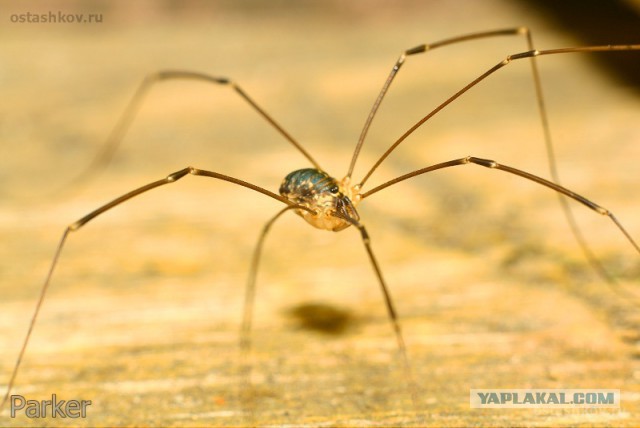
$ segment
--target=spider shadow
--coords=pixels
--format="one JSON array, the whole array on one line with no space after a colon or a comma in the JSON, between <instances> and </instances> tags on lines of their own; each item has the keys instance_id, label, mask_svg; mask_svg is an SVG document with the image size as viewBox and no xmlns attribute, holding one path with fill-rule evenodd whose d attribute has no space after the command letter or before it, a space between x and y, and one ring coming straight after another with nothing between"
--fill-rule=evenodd
<instances>
[{"instance_id":1,"label":"spider shadow","mask_svg":"<svg viewBox=\"0 0 640 428\"><path fill-rule=\"evenodd\" d=\"M355 315L349 310L325 303L311 302L306 302L294 306L286 311L286 315L301 329L330 336L339 336L344 334L349 330L353 328L357 323Z\"/></svg>"}]
</instances>

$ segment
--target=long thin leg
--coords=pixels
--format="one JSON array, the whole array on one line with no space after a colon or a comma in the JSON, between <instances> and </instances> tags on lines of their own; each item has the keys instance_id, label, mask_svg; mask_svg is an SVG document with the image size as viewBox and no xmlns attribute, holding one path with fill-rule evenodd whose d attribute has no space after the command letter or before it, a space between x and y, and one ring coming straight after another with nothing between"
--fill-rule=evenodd
<instances>
[{"instance_id":1,"label":"long thin leg","mask_svg":"<svg viewBox=\"0 0 640 428\"><path fill-rule=\"evenodd\" d=\"M275 221L288 210L298 208L295 206L288 206L280 211L265 224L260 234L253 253L245 294L245 298L240 338L240 346L243 353L248 353L251 347L250 334L252 323L252 318L256 284L257 273L261 257L263 246L268 232Z\"/></svg>"},{"instance_id":2,"label":"long thin leg","mask_svg":"<svg viewBox=\"0 0 640 428\"><path fill-rule=\"evenodd\" d=\"M153 85L162 81L182 79L203 81L203 82L229 86L269 123L304 156L318 169L321 169L319 165L303 147L278 123L235 83L227 78L217 77L197 72L177 70L166 70L157 72L149 75L143 80L118 121L107 138L102 149L84 171L75 179L76 184L85 181L88 176L94 173L108 164L128 130L136 115L144 98Z\"/></svg>"},{"instance_id":3,"label":"long thin leg","mask_svg":"<svg viewBox=\"0 0 640 428\"><path fill-rule=\"evenodd\" d=\"M504 60L489 69L439 105L410 128L387 149L371 168L357 186L361 188L373 173L379 166L390 154L399 145L410 135L432 117L442 110L448 105L482 81L500 69L516 60L536 57L538 56L571 53L629 51L640 50L640 43L633 45L613 45L584 47L566 48L546 50L531 50L507 56Z\"/></svg>"},{"instance_id":4,"label":"long thin leg","mask_svg":"<svg viewBox=\"0 0 640 428\"><path fill-rule=\"evenodd\" d=\"M433 50L437 48L462 42L479 39L499 36L526 35L529 49L533 49L532 41L530 35L529 29L525 27L520 27L516 28L512 28L495 30L473 33L441 40L433 43L425 44L420 45L402 52L393 67L374 103L366 120L355 148L346 177L351 177L358 157L369 129L380 105L396 75L408 56Z\"/></svg>"},{"instance_id":5,"label":"long thin leg","mask_svg":"<svg viewBox=\"0 0 640 428\"><path fill-rule=\"evenodd\" d=\"M243 395L250 390L252 366L249 361L249 355L251 351L251 336L252 320L255 297L257 274L264 244L267 235L270 229L277 219L281 217L286 211L297 208L295 206L288 206L281 210L275 215L263 226L254 250L251 262L245 293L245 297L242 322L240 334L240 361L241 375L243 379L239 396L243 397L242 404L247 408L247 412L253 417L254 408L253 407L254 403L252 395ZM252 420L249 425L255 424Z\"/></svg>"},{"instance_id":6,"label":"long thin leg","mask_svg":"<svg viewBox=\"0 0 640 428\"><path fill-rule=\"evenodd\" d=\"M538 110L542 126L549 170L552 181L557 184L562 184L560 178L555 155L549 122L546 110L540 75L535 55L530 60ZM568 200L558 192L558 199L570 229L579 246L588 262L592 267L615 291L619 291L617 282L606 270L592 251L576 221ZM529 49L534 51L534 47L531 33L527 31L526 36Z\"/></svg>"},{"instance_id":7,"label":"long thin leg","mask_svg":"<svg viewBox=\"0 0 640 428\"><path fill-rule=\"evenodd\" d=\"M640 255L640 247L611 211L580 195L558 184L524 171L505 165L503 165L491 160L469 156L437 164L411 172L384 183L362 194L363 199L388 187L405 180L416 176L437 170L461 165L474 164L488 168L495 169L507 172L537 183L556 191L561 194L571 198L600 214L609 217L635 249Z\"/></svg>"},{"instance_id":8,"label":"long thin leg","mask_svg":"<svg viewBox=\"0 0 640 428\"><path fill-rule=\"evenodd\" d=\"M371 263L376 275L382 291L390 321L392 325L397 341L399 352L403 361L404 370L409 382L412 401L417 406L418 400L417 385L414 379L411 367L406 350L406 346L397 314L391 295L371 246L371 241L367 231L363 224L347 215L340 213L335 213L335 215L344 219L356 227L360 231L361 237Z\"/></svg>"},{"instance_id":9,"label":"long thin leg","mask_svg":"<svg viewBox=\"0 0 640 428\"><path fill-rule=\"evenodd\" d=\"M287 209L291 208L306 209L306 207L298 206L289 201L281 196L253 184L225 175L210 171L187 167L169 175L164 178L145 185L125 194L94 210L75 222L67 226L57 247L53 259L42 288L24 340L15 365L8 384L7 390L0 405L0 409L5 405L12 389L27 346L46 293L50 284L52 276L57 264L65 243L70 233L76 231L96 217L130 199L155 188L172 183L188 175L204 176L218 179L242 186L273 198L288 205Z\"/></svg>"}]
</instances>

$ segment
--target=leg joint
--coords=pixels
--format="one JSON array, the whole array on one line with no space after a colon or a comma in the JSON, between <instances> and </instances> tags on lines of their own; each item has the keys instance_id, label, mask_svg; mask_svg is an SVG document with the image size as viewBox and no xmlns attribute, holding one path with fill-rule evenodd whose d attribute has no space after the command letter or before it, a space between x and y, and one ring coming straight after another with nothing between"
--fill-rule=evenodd
<instances>
[{"instance_id":1,"label":"leg joint","mask_svg":"<svg viewBox=\"0 0 640 428\"><path fill-rule=\"evenodd\" d=\"M473 157L470 156L466 158L468 162L469 162L482 166L489 168L496 168L498 165L495 161L488 159Z\"/></svg>"},{"instance_id":2,"label":"leg joint","mask_svg":"<svg viewBox=\"0 0 640 428\"><path fill-rule=\"evenodd\" d=\"M166 179L170 182L174 182L180 179L186 175L191 173L192 174L194 170L194 168L192 167L188 167L168 175Z\"/></svg>"}]
</instances>

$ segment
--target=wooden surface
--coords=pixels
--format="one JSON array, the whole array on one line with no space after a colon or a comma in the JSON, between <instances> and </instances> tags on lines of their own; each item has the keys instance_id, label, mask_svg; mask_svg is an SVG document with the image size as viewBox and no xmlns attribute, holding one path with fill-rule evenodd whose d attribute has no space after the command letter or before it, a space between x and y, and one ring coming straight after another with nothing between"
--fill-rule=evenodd
<instances>
[{"instance_id":1,"label":"wooden surface","mask_svg":"<svg viewBox=\"0 0 640 428\"><path fill-rule=\"evenodd\" d=\"M95 220L69 238L13 392L33 399L92 399L86 420L9 418L7 408L0 415L1 425L397 425L586 425L637 426L640 422L639 310L615 292L586 265L551 191L502 173L470 166L437 172L391 188L364 201L360 210L399 312L419 395L414 406L378 286L356 230L333 233L313 230L292 214L277 222L268 239L259 278L251 357L252 386L245 385L238 336L249 259L260 228L279 208L278 203L236 186L194 176L139 198ZM105 23L97 25L1 25L0 131L0 392L4 389L63 227L112 198L189 165L231 175L276 191L283 176L308 163L228 88L185 82L169 82L154 88L111 166L82 186L67 185L88 165L144 75L163 68L195 70L233 78L313 154L328 172L342 177L368 110L398 54L405 48L459 34L529 24L540 49L580 44L546 26L532 11L504 1L407 2L371 10L365 1L339 7L229 9L221 4L202 11L169 15L152 8L82 9L84 13L103 12ZM541 59L544 87L564 185L611 209L636 239L640 239L638 100L628 88L610 82L583 55ZM370 186L429 164L469 155L489 158L548 177L528 63L511 65L411 136L374 174ZM355 174L360 178L385 148L435 105L508 54L526 50L523 40L505 38L463 45L408 59L372 127ZM470 410L469 388L612 388L622 390L621 411L513 410ZM625 289L638 294L639 256L607 219L574 203L574 210L596 253ZM2 17L27 11L2 2ZM322 327L326 316L340 319L334 328Z\"/></svg>"}]
</instances>

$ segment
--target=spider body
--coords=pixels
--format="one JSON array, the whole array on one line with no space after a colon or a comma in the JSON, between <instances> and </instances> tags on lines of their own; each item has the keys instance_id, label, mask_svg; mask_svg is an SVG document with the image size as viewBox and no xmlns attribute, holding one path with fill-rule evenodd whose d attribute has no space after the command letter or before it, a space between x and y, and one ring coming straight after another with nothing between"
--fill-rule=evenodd
<instances>
[{"instance_id":1,"label":"spider body","mask_svg":"<svg viewBox=\"0 0 640 428\"><path fill-rule=\"evenodd\" d=\"M279 189L279 193L294 204L305 206L312 211L297 209L296 213L305 219L308 223L317 228L326 230L337 231L345 229L360 218L354 206L361 200L357 186L351 187L347 178L340 182L325 172L314 168L304 168L292 172L285 177Z\"/></svg>"}]
</instances>

